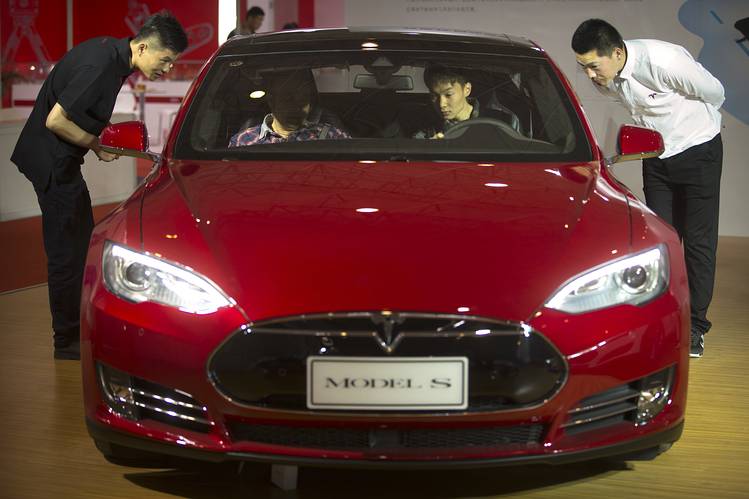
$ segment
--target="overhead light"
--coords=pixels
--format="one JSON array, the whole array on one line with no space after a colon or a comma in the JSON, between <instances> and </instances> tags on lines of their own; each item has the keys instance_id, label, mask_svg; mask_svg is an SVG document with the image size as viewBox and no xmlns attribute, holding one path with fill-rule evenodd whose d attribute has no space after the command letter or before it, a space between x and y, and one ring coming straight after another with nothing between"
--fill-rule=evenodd
<instances>
[{"instance_id":1,"label":"overhead light","mask_svg":"<svg viewBox=\"0 0 749 499\"><path fill-rule=\"evenodd\" d=\"M483 184L487 187L494 188L499 188L506 187L509 185L508 184L496 182L491 182Z\"/></svg>"},{"instance_id":2,"label":"overhead light","mask_svg":"<svg viewBox=\"0 0 749 499\"><path fill-rule=\"evenodd\" d=\"M379 211L379 209L375 208L368 208L364 207L366 208L360 208L356 209L357 212L362 213L374 213Z\"/></svg>"},{"instance_id":3,"label":"overhead light","mask_svg":"<svg viewBox=\"0 0 749 499\"><path fill-rule=\"evenodd\" d=\"M364 49L372 50L376 50L379 46L378 43L371 41L367 41L369 42L363 42L360 46Z\"/></svg>"},{"instance_id":4,"label":"overhead light","mask_svg":"<svg viewBox=\"0 0 749 499\"><path fill-rule=\"evenodd\" d=\"M250 98L255 99L259 99L265 96L265 91L261 90L256 90L252 92L251 91Z\"/></svg>"}]
</instances>

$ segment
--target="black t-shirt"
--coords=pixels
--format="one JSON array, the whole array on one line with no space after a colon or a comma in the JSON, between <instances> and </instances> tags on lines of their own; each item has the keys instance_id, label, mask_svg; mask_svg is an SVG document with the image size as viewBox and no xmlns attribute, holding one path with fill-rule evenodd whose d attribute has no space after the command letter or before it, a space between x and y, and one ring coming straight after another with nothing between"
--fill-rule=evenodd
<instances>
[{"instance_id":1,"label":"black t-shirt","mask_svg":"<svg viewBox=\"0 0 749 499\"><path fill-rule=\"evenodd\" d=\"M55 103L59 103L73 122L88 133L98 136L111 118L117 96L124 80L133 71L130 67L131 53L128 38L98 37L81 43L65 54L48 76L40 90L33 109L21 133L11 158L21 172L29 178L37 189L45 189L52 174L58 175L58 170L69 169L71 162L81 164L88 149L64 141L46 127L46 120Z\"/></svg>"},{"instance_id":2,"label":"black t-shirt","mask_svg":"<svg viewBox=\"0 0 749 499\"><path fill-rule=\"evenodd\" d=\"M486 118L490 118L504 122L520 133L520 121L514 113L497 102L493 102L488 106L484 106L479 103L478 99L471 97L467 97L468 102L473 108L469 119ZM417 131L413 138L421 139L433 137L438 132L445 132L461 122L457 120L444 120L440 117L439 119L435 113L434 118L436 124L427 128Z\"/></svg>"}]
</instances>

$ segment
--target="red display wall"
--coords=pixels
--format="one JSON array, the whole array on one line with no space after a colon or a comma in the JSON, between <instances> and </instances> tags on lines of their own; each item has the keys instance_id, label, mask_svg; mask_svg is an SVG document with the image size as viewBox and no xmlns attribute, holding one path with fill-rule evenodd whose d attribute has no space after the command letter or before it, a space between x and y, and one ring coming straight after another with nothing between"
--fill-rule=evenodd
<instances>
[{"instance_id":1,"label":"red display wall","mask_svg":"<svg viewBox=\"0 0 749 499\"><path fill-rule=\"evenodd\" d=\"M11 66L15 63L26 63L45 64L59 59L66 51L66 21L67 17L66 8L66 0L0 0L0 13L2 37L2 53L3 71L7 71L6 64Z\"/></svg>"},{"instance_id":2,"label":"red display wall","mask_svg":"<svg viewBox=\"0 0 749 499\"><path fill-rule=\"evenodd\" d=\"M134 35L148 16L163 9L171 11L179 20L188 34L189 45L169 75L170 79L189 80L217 48L218 0L107 0L72 0L72 40L73 46L92 37L103 36L125 37ZM0 0L0 33L2 64L2 107L9 107L11 102L10 90L14 83L41 81L45 78L50 66L64 55L68 48L67 43L68 37L67 0ZM283 22L296 20L301 27L314 27L314 0L288 0L295 3L295 14Z\"/></svg>"},{"instance_id":3,"label":"red display wall","mask_svg":"<svg viewBox=\"0 0 749 499\"><path fill-rule=\"evenodd\" d=\"M67 37L66 22L67 17L66 0L0 0L0 16L2 39L0 58L1 63L2 107L9 107L11 103L11 89L13 84L44 78L49 67L66 52Z\"/></svg>"},{"instance_id":4,"label":"red display wall","mask_svg":"<svg viewBox=\"0 0 749 499\"><path fill-rule=\"evenodd\" d=\"M218 0L187 1L183 0L124 0L103 2L99 0L73 0L73 41L74 45L93 37L105 35L119 37L132 36L136 33L147 17L163 9L169 10L180 22L188 34L189 44L188 48L182 55L179 62L204 62L218 47L216 31L218 23Z\"/></svg>"}]
</instances>

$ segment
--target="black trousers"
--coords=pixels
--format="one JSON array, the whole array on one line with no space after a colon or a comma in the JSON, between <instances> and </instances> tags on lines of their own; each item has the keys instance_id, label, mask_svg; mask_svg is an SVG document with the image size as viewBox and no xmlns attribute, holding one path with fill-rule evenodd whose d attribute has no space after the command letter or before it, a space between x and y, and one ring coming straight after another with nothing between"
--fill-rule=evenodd
<instances>
[{"instance_id":1,"label":"black trousers","mask_svg":"<svg viewBox=\"0 0 749 499\"><path fill-rule=\"evenodd\" d=\"M665 159L653 158L643 160L643 175L646 203L654 212L669 223L677 230L683 245L690 292L692 330L705 334L712 326L706 315L713 294L716 260L723 147L721 135L719 134L709 141L692 147L674 156Z\"/></svg>"},{"instance_id":2,"label":"black trousers","mask_svg":"<svg viewBox=\"0 0 749 499\"><path fill-rule=\"evenodd\" d=\"M71 158L71 162L57 176L53 175L44 190L35 189L42 214L44 248L47 256L49 301L51 312L55 347L62 347L79 337L81 288L87 250L94 223L90 196L76 160Z\"/></svg>"}]
</instances>

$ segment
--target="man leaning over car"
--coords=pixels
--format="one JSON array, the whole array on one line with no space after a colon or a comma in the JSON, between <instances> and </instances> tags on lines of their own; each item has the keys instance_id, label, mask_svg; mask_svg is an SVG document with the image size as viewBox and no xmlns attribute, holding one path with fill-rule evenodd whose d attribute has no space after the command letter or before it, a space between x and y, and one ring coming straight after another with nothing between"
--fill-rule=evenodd
<instances>
[{"instance_id":1,"label":"man leaning over car","mask_svg":"<svg viewBox=\"0 0 749 499\"><path fill-rule=\"evenodd\" d=\"M720 82L692 57L683 47L659 40L624 40L613 26L601 19L589 19L579 26L573 36L571 44L577 60L598 91L624 105L636 123L660 132L664 139L665 151L660 157L643 160L643 177L646 202L651 209L675 228L683 242L691 302L691 340L690 357L702 357L704 350L704 336L712 326L706 315L713 293L718 235L719 196L723 149L720 131L721 123L720 107L726 98Z\"/></svg>"},{"instance_id":2,"label":"man leaning over car","mask_svg":"<svg viewBox=\"0 0 749 499\"><path fill-rule=\"evenodd\" d=\"M118 157L101 149L98 137L111 117L117 96L125 79L136 69L153 81L169 72L178 56L187 47L187 36L178 21L167 12L150 16L134 39L103 37L90 39L78 45L65 54L46 79L39 93L32 111L20 135L11 159L33 184L42 214L43 240L48 262L48 288L56 359L79 359L79 321L82 278L89 240L93 226L93 216L90 197L80 167L88 150L92 150L101 161L113 161Z\"/></svg>"}]
</instances>

